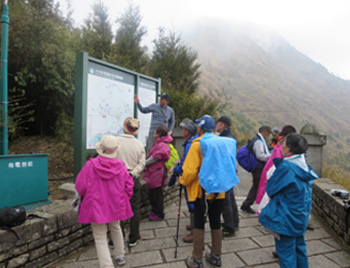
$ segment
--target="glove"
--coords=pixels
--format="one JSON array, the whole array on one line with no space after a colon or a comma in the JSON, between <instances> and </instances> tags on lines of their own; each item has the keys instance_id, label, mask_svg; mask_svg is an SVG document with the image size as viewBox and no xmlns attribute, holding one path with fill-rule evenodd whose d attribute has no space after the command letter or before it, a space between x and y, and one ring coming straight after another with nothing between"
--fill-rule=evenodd
<instances>
[{"instance_id":1,"label":"glove","mask_svg":"<svg viewBox=\"0 0 350 268\"><path fill-rule=\"evenodd\" d=\"M342 199L348 199L349 197L349 192L345 190L337 189L333 189L332 188L331 193L333 196L337 196L341 198Z\"/></svg>"},{"instance_id":2,"label":"glove","mask_svg":"<svg viewBox=\"0 0 350 268\"><path fill-rule=\"evenodd\" d=\"M175 183L177 179L178 175L177 173L173 173L170 178L169 183L168 181L168 186L173 186Z\"/></svg>"}]
</instances>

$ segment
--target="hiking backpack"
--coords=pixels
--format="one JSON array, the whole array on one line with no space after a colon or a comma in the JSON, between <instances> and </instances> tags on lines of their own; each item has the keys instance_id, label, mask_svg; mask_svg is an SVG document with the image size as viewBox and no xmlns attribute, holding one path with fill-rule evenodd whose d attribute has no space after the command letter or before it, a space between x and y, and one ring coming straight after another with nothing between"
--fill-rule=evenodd
<instances>
[{"instance_id":1,"label":"hiking backpack","mask_svg":"<svg viewBox=\"0 0 350 268\"><path fill-rule=\"evenodd\" d=\"M174 146L170 143L168 143L170 150L170 154L169 158L165 163L165 168L168 170L173 167L175 167L175 162L180 158L177 151Z\"/></svg>"},{"instance_id":2,"label":"hiking backpack","mask_svg":"<svg viewBox=\"0 0 350 268\"><path fill-rule=\"evenodd\" d=\"M199 183L204 190L209 194L216 193L216 194L228 191L238 184L240 183L236 173L236 140L231 138L223 137L218 137L210 133L205 133L200 142L200 149L203 157L201 166L198 175L199 179Z\"/></svg>"},{"instance_id":3,"label":"hiking backpack","mask_svg":"<svg viewBox=\"0 0 350 268\"><path fill-rule=\"evenodd\" d=\"M6 207L2 209L0 209L0 228L8 231L14 233L17 238L18 240L19 238L17 234L12 228L13 227L18 226L24 223L26 219L26 211L24 207Z\"/></svg>"},{"instance_id":4,"label":"hiking backpack","mask_svg":"<svg viewBox=\"0 0 350 268\"><path fill-rule=\"evenodd\" d=\"M33 214L31 214L27 215L26 210L24 207L6 207L1 209L0 210L0 229L1 229L14 233L18 240L19 238L18 234L11 228L24 224L23 223L27 220L25 219L34 218L40 218L44 219L46 218Z\"/></svg>"},{"instance_id":5,"label":"hiking backpack","mask_svg":"<svg viewBox=\"0 0 350 268\"><path fill-rule=\"evenodd\" d=\"M257 161L255 156L252 151L252 141L249 141L248 144L242 147L238 150L236 159L240 166L249 172L253 172L256 169L257 165Z\"/></svg>"}]
</instances>

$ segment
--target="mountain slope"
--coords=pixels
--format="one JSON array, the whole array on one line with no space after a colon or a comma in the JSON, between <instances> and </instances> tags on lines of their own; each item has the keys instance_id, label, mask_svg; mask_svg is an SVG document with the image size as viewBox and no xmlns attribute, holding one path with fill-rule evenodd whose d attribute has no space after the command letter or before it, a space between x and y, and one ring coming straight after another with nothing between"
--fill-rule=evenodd
<instances>
[{"instance_id":1,"label":"mountain slope","mask_svg":"<svg viewBox=\"0 0 350 268\"><path fill-rule=\"evenodd\" d=\"M217 92L223 90L225 95L225 99L229 99L228 112L232 114L241 114L256 121L256 126L264 121L280 127L286 124L293 124L298 130L306 123L315 124L319 130L327 134L332 145L336 145L340 148L345 145L345 138L343 133L349 133L350 111L350 81L343 80L331 74L323 67L298 51L281 37L267 30L253 25L236 23L231 25L224 21L206 19L200 21L183 31L182 35L183 41L198 52L198 60L201 64L201 92Z\"/></svg>"}]
</instances>

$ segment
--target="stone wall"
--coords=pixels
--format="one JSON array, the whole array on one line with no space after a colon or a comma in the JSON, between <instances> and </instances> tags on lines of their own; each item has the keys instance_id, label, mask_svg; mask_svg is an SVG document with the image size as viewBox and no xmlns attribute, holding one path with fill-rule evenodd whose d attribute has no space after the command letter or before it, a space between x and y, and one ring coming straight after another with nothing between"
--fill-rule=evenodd
<instances>
[{"instance_id":1,"label":"stone wall","mask_svg":"<svg viewBox=\"0 0 350 268\"><path fill-rule=\"evenodd\" d=\"M350 215L347 216L343 200L338 197L332 196L330 192L331 189L341 189L346 190L341 186L327 178L321 178L316 180L313 186L313 208L317 213L325 222L346 244L350 245Z\"/></svg>"},{"instance_id":2,"label":"stone wall","mask_svg":"<svg viewBox=\"0 0 350 268\"><path fill-rule=\"evenodd\" d=\"M35 219L27 220L23 225L13 228L19 236L19 240L11 233L6 231L0 230L0 268L11 268L18 267L33 268L40 267L53 262L56 260L93 241L90 225L84 225L77 223L77 214L72 210L71 205L72 198L65 200L54 200L52 204L43 206L28 212L47 218L45 219ZM350 245L350 228L346 229L346 213L343 202L339 197L335 197L330 194L330 189L345 189L327 178L322 178L315 181L313 188L313 208L324 220L329 227L335 231L344 242ZM173 187L165 187L164 192L166 205L170 204L178 200L179 190L179 186ZM142 206L141 210L142 218L146 218L149 211L150 207L147 195L147 186L142 179ZM350 215L347 219L349 227L350 225Z\"/></svg>"},{"instance_id":3,"label":"stone wall","mask_svg":"<svg viewBox=\"0 0 350 268\"><path fill-rule=\"evenodd\" d=\"M34 213L47 219L31 219L26 221L23 225L13 228L19 236L19 241L12 232L0 230L0 268L13 268L17 267L34 268L40 267L56 260L93 241L90 225L82 225L77 222L77 213L72 210L71 204L72 198L65 200L54 200L51 204L40 207L30 211L27 213ZM147 184L142 180L141 217L145 218L150 209L147 193ZM165 204L167 205L178 200L179 188L178 186L164 188Z\"/></svg>"},{"instance_id":4,"label":"stone wall","mask_svg":"<svg viewBox=\"0 0 350 268\"><path fill-rule=\"evenodd\" d=\"M59 201L55 200L52 204L41 207L29 212L45 217L47 219L37 219L27 220L23 225L13 228L20 238L19 241L12 232L4 231L0 231L0 268L27 267L39 267L45 264L52 262L57 259L92 241L92 237L90 227L86 225L77 224L77 215L71 208L70 202L66 201Z\"/></svg>"}]
</instances>

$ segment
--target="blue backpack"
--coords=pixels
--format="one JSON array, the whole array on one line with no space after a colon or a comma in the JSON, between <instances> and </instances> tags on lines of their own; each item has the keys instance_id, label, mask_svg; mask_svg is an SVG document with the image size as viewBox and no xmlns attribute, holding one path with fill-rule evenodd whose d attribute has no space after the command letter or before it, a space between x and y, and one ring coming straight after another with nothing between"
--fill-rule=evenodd
<instances>
[{"instance_id":1,"label":"blue backpack","mask_svg":"<svg viewBox=\"0 0 350 268\"><path fill-rule=\"evenodd\" d=\"M249 172L253 172L256 169L257 165L257 161L255 155L250 151L251 146L250 141L248 144L240 148L237 154L237 156L236 158L240 166Z\"/></svg>"},{"instance_id":2,"label":"blue backpack","mask_svg":"<svg viewBox=\"0 0 350 268\"><path fill-rule=\"evenodd\" d=\"M223 137L218 137L210 133L205 133L200 142L200 149L203 156L202 164L198 176L200 185L208 194L213 193L221 193L230 190L240 182L236 174L236 140L231 138Z\"/></svg>"}]
</instances>

